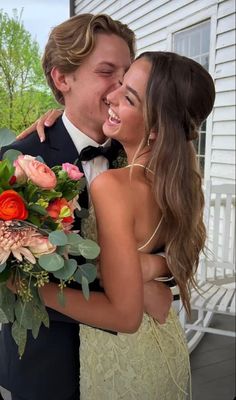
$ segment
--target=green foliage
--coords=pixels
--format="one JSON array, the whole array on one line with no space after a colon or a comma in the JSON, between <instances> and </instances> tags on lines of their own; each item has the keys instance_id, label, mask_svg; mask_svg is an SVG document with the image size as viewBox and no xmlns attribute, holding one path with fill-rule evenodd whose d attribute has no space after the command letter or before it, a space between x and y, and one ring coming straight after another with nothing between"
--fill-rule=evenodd
<instances>
[{"instance_id":1,"label":"green foliage","mask_svg":"<svg viewBox=\"0 0 236 400\"><path fill-rule=\"evenodd\" d=\"M33 40L30 34L25 28L21 20L22 14L18 15L15 9L12 19L0 9L0 128L8 128L14 132L20 132L27 127L33 122L43 113L50 108L55 108L57 104L50 93L45 80L41 65L39 47L36 41Z\"/></svg>"}]
</instances>

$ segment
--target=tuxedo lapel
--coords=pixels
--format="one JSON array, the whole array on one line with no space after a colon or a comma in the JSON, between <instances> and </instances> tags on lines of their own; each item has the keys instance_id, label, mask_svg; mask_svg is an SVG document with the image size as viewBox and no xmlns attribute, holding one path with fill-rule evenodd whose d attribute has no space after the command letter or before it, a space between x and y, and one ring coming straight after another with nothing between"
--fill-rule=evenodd
<instances>
[{"instance_id":1,"label":"tuxedo lapel","mask_svg":"<svg viewBox=\"0 0 236 400\"><path fill-rule=\"evenodd\" d=\"M46 138L45 145L48 150L47 159L44 161L49 165L59 165L68 162L74 164L76 161L76 164L82 173L84 172L83 170L81 161L80 161L78 152L71 138L62 121L62 118L59 118L54 126L50 128L46 131ZM88 208L88 196L87 189L86 186L80 195L79 199L79 203L82 208ZM78 222L80 225L80 220L76 220L76 228L78 228Z\"/></svg>"},{"instance_id":2,"label":"tuxedo lapel","mask_svg":"<svg viewBox=\"0 0 236 400\"><path fill-rule=\"evenodd\" d=\"M78 159L79 155L75 146L71 138L62 121L62 118L60 117L53 126L46 130L46 137L45 146L49 152L49 158L51 158L50 164L51 162L54 165L61 164L66 162L73 163Z\"/></svg>"}]
</instances>

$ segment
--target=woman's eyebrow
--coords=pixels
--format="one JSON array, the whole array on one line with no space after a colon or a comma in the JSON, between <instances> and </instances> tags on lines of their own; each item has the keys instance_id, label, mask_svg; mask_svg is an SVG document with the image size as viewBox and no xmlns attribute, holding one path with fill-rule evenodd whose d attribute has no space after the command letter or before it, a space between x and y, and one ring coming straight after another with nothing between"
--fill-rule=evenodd
<instances>
[{"instance_id":1,"label":"woman's eyebrow","mask_svg":"<svg viewBox=\"0 0 236 400\"><path fill-rule=\"evenodd\" d=\"M132 93L137 99L141 104L141 100L137 91L131 87L127 85L126 84L126 89Z\"/></svg>"}]
</instances>

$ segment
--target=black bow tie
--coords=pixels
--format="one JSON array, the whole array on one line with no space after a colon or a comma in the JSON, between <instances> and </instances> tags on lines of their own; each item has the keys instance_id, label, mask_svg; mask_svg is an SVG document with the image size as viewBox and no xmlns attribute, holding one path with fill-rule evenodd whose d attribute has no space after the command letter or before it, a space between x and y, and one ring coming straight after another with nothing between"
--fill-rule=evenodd
<instances>
[{"instance_id":1,"label":"black bow tie","mask_svg":"<svg viewBox=\"0 0 236 400\"><path fill-rule=\"evenodd\" d=\"M112 159L113 155L113 151L112 151L110 146L108 147L101 147L103 146L96 147L92 146L88 146L81 150L80 155L80 160L83 161L89 161L99 156L103 156L107 158L110 161Z\"/></svg>"}]
</instances>

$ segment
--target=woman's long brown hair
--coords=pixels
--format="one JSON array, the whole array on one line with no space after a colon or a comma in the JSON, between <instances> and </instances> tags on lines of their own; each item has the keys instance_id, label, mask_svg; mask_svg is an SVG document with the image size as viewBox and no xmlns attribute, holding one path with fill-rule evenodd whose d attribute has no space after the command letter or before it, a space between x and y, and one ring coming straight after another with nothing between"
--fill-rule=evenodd
<instances>
[{"instance_id":1,"label":"woman's long brown hair","mask_svg":"<svg viewBox=\"0 0 236 400\"><path fill-rule=\"evenodd\" d=\"M170 270L176 280L185 309L190 315L190 286L196 286L195 274L199 261L199 255L204 248L206 233L203 221L204 197L202 189L202 181L195 150L192 140L198 137L198 130L203 121L207 118L213 107L215 95L214 83L208 72L199 64L192 60L174 53L164 52L147 52L140 55L139 58L145 57L152 66L147 86L145 112L147 139L151 131L156 132L157 138L153 145L150 166L155 173L154 185L153 187L157 203L161 210L164 218L163 231L165 238L167 262Z\"/></svg>"}]
</instances>

